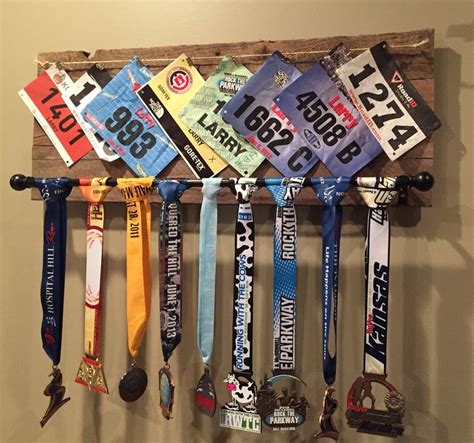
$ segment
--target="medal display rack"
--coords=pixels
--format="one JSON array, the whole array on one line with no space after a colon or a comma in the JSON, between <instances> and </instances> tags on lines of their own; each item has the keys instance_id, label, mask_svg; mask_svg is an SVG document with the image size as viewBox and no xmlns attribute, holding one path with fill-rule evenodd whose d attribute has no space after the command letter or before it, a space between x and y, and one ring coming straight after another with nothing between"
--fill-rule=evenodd
<instances>
[{"instance_id":1,"label":"medal display rack","mask_svg":"<svg viewBox=\"0 0 474 443\"><path fill-rule=\"evenodd\" d=\"M37 59L39 73L56 62L75 80L96 63L102 64L114 76L135 54L156 74L181 54L185 53L205 78L214 70L223 56L229 55L255 72L267 57L277 50L287 57L303 72L340 43L344 43L355 56L378 43L385 40L394 59L431 108L434 104L434 77L433 70L434 48L434 31L429 29L410 32L289 40L171 46L148 48L97 50L93 55L82 51L72 51L40 53ZM70 168L66 166L40 125L35 121L33 134L32 175L46 177L69 176L73 178L86 177L132 177L132 172L121 159L111 163L104 162L92 151ZM383 153L356 174L360 176L390 176L413 175L421 170L433 172L433 143L431 138L427 138L396 161L392 161ZM198 182L182 159L175 159L157 179L172 177L188 180L188 183ZM413 191L409 193L403 203L412 206L431 206L432 196L431 191L424 192L417 186L413 186ZM254 172L256 177L277 177L282 175L266 161ZM305 205L320 204L307 186L296 199L296 204ZM201 203L202 196L199 189L190 189L183 195L182 203ZM342 205L364 205L363 201L353 188L343 200ZM317 177L332 175L320 161L306 177ZM269 193L261 192L252 199L252 204L273 204ZM219 197L219 203L235 204L235 198L228 189L223 189ZM219 176L226 178L238 175L231 167L226 167ZM78 189L73 189L68 200L83 201ZM106 201L121 201L119 191L113 190ZM32 189L32 199L40 200L38 189ZM162 201L156 192L151 201Z\"/></svg>"},{"instance_id":2,"label":"medal display rack","mask_svg":"<svg viewBox=\"0 0 474 443\"><path fill-rule=\"evenodd\" d=\"M420 192L429 192L432 188L434 184L434 178L428 171L422 171L413 176L402 175L397 177L397 183L395 189L402 191L413 188ZM20 191L34 187L35 177L27 176L20 174L15 174L10 179L10 185L13 190ZM283 178L281 177L272 177L270 178L257 178L255 185L259 187L264 187L269 184L279 184ZM73 187L84 186L90 186L92 178L68 178L68 185ZM190 188L195 187L202 187L202 180L198 179L167 178L163 180L177 180L187 184ZM105 183L108 186L117 186L117 179L109 177ZM229 188L233 182L229 179L223 179L220 187ZM310 176L303 181L303 186L307 187L312 185ZM356 178L351 178L351 185L357 186ZM155 184L162 180L156 179Z\"/></svg>"}]
</instances>

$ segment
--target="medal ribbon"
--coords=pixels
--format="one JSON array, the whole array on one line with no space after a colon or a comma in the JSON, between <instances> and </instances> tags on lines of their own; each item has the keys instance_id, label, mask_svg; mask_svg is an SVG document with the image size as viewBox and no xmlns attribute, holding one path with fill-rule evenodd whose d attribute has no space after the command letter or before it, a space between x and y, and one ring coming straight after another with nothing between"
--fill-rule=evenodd
<instances>
[{"instance_id":1,"label":"medal ribbon","mask_svg":"<svg viewBox=\"0 0 474 443\"><path fill-rule=\"evenodd\" d=\"M100 322L101 300L101 278L103 232L105 212L103 202L113 187L105 186L106 178L93 178L90 186L80 186L79 189L87 203L87 245L86 268L85 311L84 348L85 355L94 359L98 358L100 351Z\"/></svg>"},{"instance_id":2,"label":"medal ribbon","mask_svg":"<svg viewBox=\"0 0 474 443\"><path fill-rule=\"evenodd\" d=\"M181 278L182 248L182 235L181 231L182 209L179 199L183 192L189 187L185 184L175 181L166 181L158 183L158 191L163 200L161 207L160 228L160 247L159 251L160 265L160 313L162 350L164 361L167 362L180 342L182 333L182 301Z\"/></svg>"},{"instance_id":3,"label":"medal ribbon","mask_svg":"<svg viewBox=\"0 0 474 443\"><path fill-rule=\"evenodd\" d=\"M44 350L55 366L59 364L61 357L62 332L65 274L67 233L67 197L71 191L71 187L67 185L69 179L65 178L45 179L35 179L35 186L39 189L41 196L45 203L44 222L43 257L42 279L40 292L43 315L41 333Z\"/></svg>"},{"instance_id":4,"label":"medal ribbon","mask_svg":"<svg viewBox=\"0 0 474 443\"><path fill-rule=\"evenodd\" d=\"M351 184L349 177L321 177L318 184L313 184L313 190L323 205L322 218L322 234L323 240L322 251L322 348L324 380L328 386L335 382L337 358L337 319L338 297L338 286L339 250L343 210L340 203ZM333 319L334 335L334 354L331 355L329 348L331 317L331 310Z\"/></svg>"},{"instance_id":5,"label":"medal ribbon","mask_svg":"<svg viewBox=\"0 0 474 443\"><path fill-rule=\"evenodd\" d=\"M398 195L398 191L394 189L396 182L396 178L386 177L365 177L357 179L358 190L369 208L367 218L365 252L365 284L366 312L366 325L364 345L364 373L386 375L386 354L388 334L389 276L390 232L390 223L387 207L393 203Z\"/></svg>"},{"instance_id":6,"label":"medal ribbon","mask_svg":"<svg viewBox=\"0 0 474 443\"><path fill-rule=\"evenodd\" d=\"M200 215L199 269L198 304L197 341L204 365L209 364L213 349L214 325L215 297L216 251L217 231L217 199L220 189L221 178L202 178L202 189L203 197Z\"/></svg>"},{"instance_id":7,"label":"medal ribbon","mask_svg":"<svg viewBox=\"0 0 474 443\"><path fill-rule=\"evenodd\" d=\"M117 179L117 186L120 190L127 206L127 305L128 343L129 351L133 359L137 357L140 345L145 332L150 312L151 298L150 240L151 216L149 197L152 192L153 177L142 178Z\"/></svg>"},{"instance_id":8,"label":"medal ribbon","mask_svg":"<svg viewBox=\"0 0 474 443\"><path fill-rule=\"evenodd\" d=\"M274 227L273 246L274 250L273 299L273 372L293 372L295 368L295 360L296 310L296 295L297 259L296 253L297 245L297 232L296 211L294 205L294 200L302 188L304 178L297 177L283 179L280 185L266 185L277 206Z\"/></svg>"},{"instance_id":9,"label":"medal ribbon","mask_svg":"<svg viewBox=\"0 0 474 443\"><path fill-rule=\"evenodd\" d=\"M232 347L232 365L233 371L237 376L242 375L249 377L253 374L253 330L252 326L253 316L253 286L254 264L254 225L252 207L250 201L252 194L258 189L255 185L256 179L235 178L231 189L239 203L235 232L235 278L233 300L233 324Z\"/></svg>"}]
</instances>

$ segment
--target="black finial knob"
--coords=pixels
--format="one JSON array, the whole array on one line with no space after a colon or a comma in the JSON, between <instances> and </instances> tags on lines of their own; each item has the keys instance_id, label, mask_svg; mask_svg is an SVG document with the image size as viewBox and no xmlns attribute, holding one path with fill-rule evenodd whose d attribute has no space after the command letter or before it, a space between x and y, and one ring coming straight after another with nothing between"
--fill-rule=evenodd
<instances>
[{"instance_id":1,"label":"black finial knob","mask_svg":"<svg viewBox=\"0 0 474 443\"><path fill-rule=\"evenodd\" d=\"M19 174L14 174L10 179L10 185L14 190L19 191L25 190L28 187L27 182L27 178L25 175Z\"/></svg>"},{"instance_id":2,"label":"black finial knob","mask_svg":"<svg viewBox=\"0 0 474 443\"><path fill-rule=\"evenodd\" d=\"M434 183L434 179L433 175L428 172L424 171L419 173L412 177L412 186L419 190L424 192L429 190L433 187Z\"/></svg>"}]
</instances>

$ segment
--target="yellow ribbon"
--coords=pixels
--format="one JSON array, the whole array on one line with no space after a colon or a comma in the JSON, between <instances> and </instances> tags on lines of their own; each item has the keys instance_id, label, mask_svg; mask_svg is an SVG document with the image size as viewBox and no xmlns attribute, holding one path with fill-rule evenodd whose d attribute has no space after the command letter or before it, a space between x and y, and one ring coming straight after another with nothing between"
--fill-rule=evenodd
<instances>
[{"instance_id":1,"label":"yellow ribbon","mask_svg":"<svg viewBox=\"0 0 474 443\"><path fill-rule=\"evenodd\" d=\"M133 359L137 357L140 345L145 332L150 312L151 298L150 238L151 222L151 214L149 197L154 190L152 186L154 177L143 178L117 179L117 185L127 205L127 307L128 341L129 351Z\"/></svg>"}]
</instances>

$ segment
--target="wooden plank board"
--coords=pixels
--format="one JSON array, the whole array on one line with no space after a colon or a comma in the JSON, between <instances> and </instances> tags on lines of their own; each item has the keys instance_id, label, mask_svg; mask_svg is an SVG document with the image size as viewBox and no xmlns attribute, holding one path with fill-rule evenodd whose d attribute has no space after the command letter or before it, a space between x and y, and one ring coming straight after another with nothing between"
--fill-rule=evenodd
<instances>
[{"instance_id":1,"label":"wooden plank board","mask_svg":"<svg viewBox=\"0 0 474 443\"><path fill-rule=\"evenodd\" d=\"M214 70L223 55L231 55L254 72L274 50L278 50L291 59L300 70L304 71L336 45L342 42L356 55L383 40L388 41L392 55L431 107L434 102L434 81L433 68L434 46L434 31L429 29L410 32L372 35L330 37L309 39L173 46L148 48L97 50L93 55L80 51L51 52L38 54L38 71L40 72L52 63L59 62L72 78L76 79L94 63L101 63L113 74L117 73L133 55L138 55L153 72L157 73L182 53L188 55L204 77ZM128 167L121 161L110 163L99 160L93 150L70 169L66 166L39 125L35 121L33 134L32 165L32 175L40 176L96 177L100 176L127 177L133 176ZM429 139L421 143L398 160L391 162L383 153L358 173L361 176L414 174L423 170L431 172L433 167L433 141ZM181 158L174 161L160 176L178 178L195 178ZM432 194L410 191L407 204L413 206L430 206ZM255 177L273 177L282 175L265 161L255 172ZM311 189L305 189L296 200L298 204L319 204ZM183 196L182 203L199 203L201 199L200 189L190 189ZM260 190L252 201L258 204L272 204L272 199L266 190ZM328 176L330 171L320 162L307 176ZM353 189L342 203L349 205L363 204ZM235 199L227 188L220 194L220 203L235 203ZM238 175L231 167L227 167L219 176L230 177ZM120 195L114 191L108 196L108 201L121 201ZM75 189L70 196L70 200L82 200L82 196ZM33 190L32 199L39 199L39 194ZM154 201L160 201L157 195Z\"/></svg>"}]
</instances>

